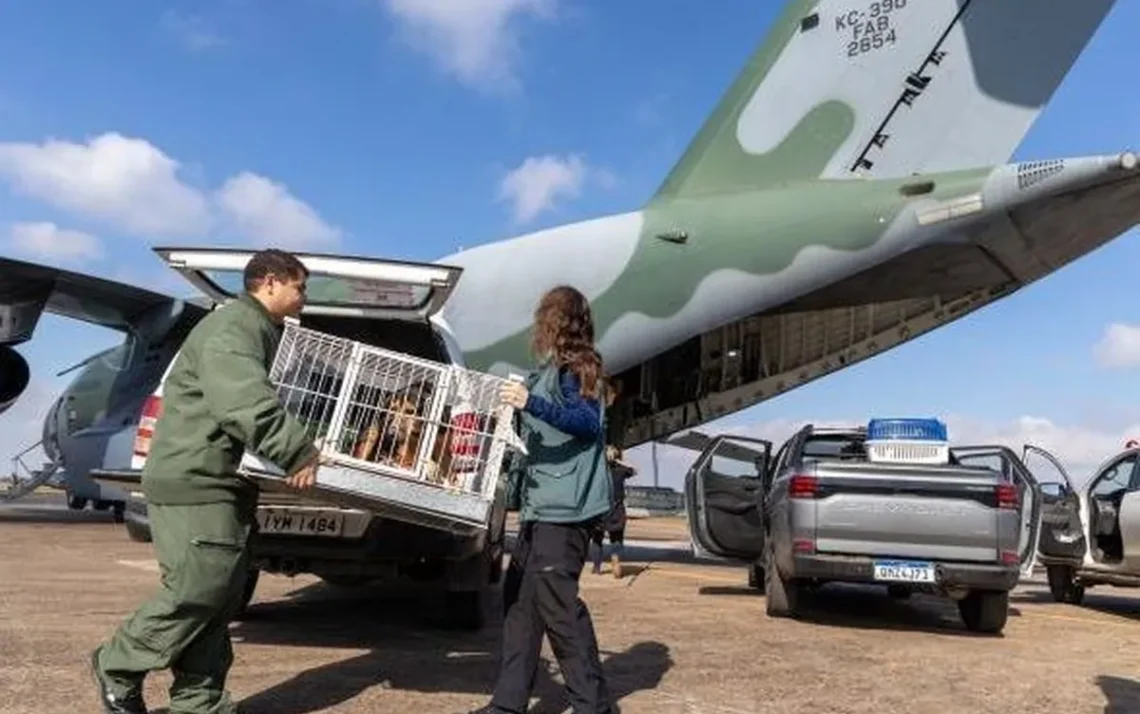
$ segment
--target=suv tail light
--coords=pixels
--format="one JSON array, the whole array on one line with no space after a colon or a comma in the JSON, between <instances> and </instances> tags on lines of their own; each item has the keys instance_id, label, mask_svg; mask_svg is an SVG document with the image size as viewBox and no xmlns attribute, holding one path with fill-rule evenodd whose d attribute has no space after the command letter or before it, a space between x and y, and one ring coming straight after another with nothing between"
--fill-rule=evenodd
<instances>
[{"instance_id":1,"label":"suv tail light","mask_svg":"<svg viewBox=\"0 0 1140 714\"><path fill-rule=\"evenodd\" d=\"M788 490L789 497L793 499L811 499L815 497L817 492L818 484L816 477L808 475L795 475L790 478Z\"/></svg>"},{"instance_id":2,"label":"suv tail light","mask_svg":"<svg viewBox=\"0 0 1140 714\"><path fill-rule=\"evenodd\" d=\"M148 456L155 425L162 412L162 396L151 395L146 400L141 411L133 448L134 455L145 458Z\"/></svg>"},{"instance_id":3,"label":"suv tail light","mask_svg":"<svg viewBox=\"0 0 1140 714\"><path fill-rule=\"evenodd\" d=\"M1019 492L1015 485L1008 483L1002 483L995 486L997 506L1000 509L1016 510L1019 506Z\"/></svg>"}]
</instances>

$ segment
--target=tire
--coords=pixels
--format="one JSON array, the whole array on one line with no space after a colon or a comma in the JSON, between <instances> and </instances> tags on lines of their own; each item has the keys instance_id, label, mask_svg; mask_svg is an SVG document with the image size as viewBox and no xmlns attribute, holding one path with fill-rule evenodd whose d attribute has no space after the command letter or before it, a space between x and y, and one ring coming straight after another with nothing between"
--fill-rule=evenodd
<instances>
[{"instance_id":1,"label":"tire","mask_svg":"<svg viewBox=\"0 0 1140 714\"><path fill-rule=\"evenodd\" d=\"M488 588L484 588L476 590L454 591L445 592L445 624L450 629L474 632L481 630L485 626L486 620L485 611L487 600Z\"/></svg>"},{"instance_id":2,"label":"tire","mask_svg":"<svg viewBox=\"0 0 1140 714\"><path fill-rule=\"evenodd\" d=\"M132 520L130 521L125 521L125 527L129 538L133 541L143 543L149 543L152 539L149 527Z\"/></svg>"},{"instance_id":3,"label":"tire","mask_svg":"<svg viewBox=\"0 0 1140 714\"><path fill-rule=\"evenodd\" d=\"M112 519L115 524L120 524L125 522L125 509L126 505L125 502L119 501L114 501L112 504Z\"/></svg>"},{"instance_id":4,"label":"tire","mask_svg":"<svg viewBox=\"0 0 1140 714\"><path fill-rule=\"evenodd\" d=\"M88 499L76 496L68 496L68 507L72 510L82 510L87 506Z\"/></svg>"},{"instance_id":5,"label":"tire","mask_svg":"<svg viewBox=\"0 0 1140 714\"><path fill-rule=\"evenodd\" d=\"M774 560L774 555L770 545L765 545L765 561L763 569L763 579L766 603L766 614L771 617L782 617L795 618L799 616L799 612L802 588L798 582L793 579L785 579L779 573Z\"/></svg>"},{"instance_id":6,"label":"tire","mask_svg":"<svg viewBox=\"0 0 1140 714\"><path fill-rule=\"evenodd\" d=\"M764 577L765 570L762 564L758 563L751 563L748 567L748 587L755 589L762 589L765 587L764 582Z\"/></svg>"},{"instance_id":7,"label":"tire","mask_svg":"<svg viewBox=\"0 0 1140 714\"><path fill-rule=\"evenodd\" d=\"M975 632L994 634L1002 632L1007 621L1009 610L1009 591L971 591L966 597L958 601L958 607L960 615L968 630Z\"/></svg>"},{"instance_id":8,"label":"tire","mask_svg":"<svg viewBox=\"0 0 1140 714\"><path fill-rule=\"evenodd\" d=\"M497 546L490 549L489 559L490 559L488 578L489 585L498 585L502 579L504 570L505 551L501 546Z\"/></svg>"},{"instance_id":9,"label":"tire","mask_svg":"<svg viewBox=\"0 0 1140 714\"><path fill-rule=\"evenodd\" d=\"M1077 605L1082 603L1086 587L1076 582L1074 569L1070 567L1058 565L1050 565L1046 568L1050 592L1055 602Z\"/></svg>"},{"instance_id":10,"label":"tire","mask_svg":"<svg viewBox=\"0 0 1140 714\"><path fill-rule=\"evenodd\" d=\"M233 619L236 621L245 619L247 615L247 611L256 589L259 579L260 569L254 569L250 571L243 590L242 599L240 606Z\"/></svg>"}]
</instances>

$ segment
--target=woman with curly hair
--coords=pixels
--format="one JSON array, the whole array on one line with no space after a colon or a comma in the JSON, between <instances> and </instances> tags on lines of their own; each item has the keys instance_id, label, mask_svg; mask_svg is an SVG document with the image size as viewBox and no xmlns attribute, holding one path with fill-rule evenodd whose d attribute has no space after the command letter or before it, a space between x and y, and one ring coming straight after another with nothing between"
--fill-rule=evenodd
<instances>
[{"instance_id":1,"label":"woman with curly hair","mask_svg":"<svg viewBox=\"0 0 1140 714\"><path fill-rule=\"evenodd\" d=\"M522 436L529 452L508 474L509 489L516 492L520 527L504 583L503 650L499 675L491 703L472 714L520 714L527 710L544 634L549 637L575 714L605 714L612 711L590 614L579 594L579 579L589 552L591 535L611 508L611 484L605 457L604 430L605 381L601 357L594 346L594 329L589 302L580 291L561 285L543 295L534 315L533 348L539 366L524 382L506 385L501 398L519 410Z\"/></svg>"}]
</instances>

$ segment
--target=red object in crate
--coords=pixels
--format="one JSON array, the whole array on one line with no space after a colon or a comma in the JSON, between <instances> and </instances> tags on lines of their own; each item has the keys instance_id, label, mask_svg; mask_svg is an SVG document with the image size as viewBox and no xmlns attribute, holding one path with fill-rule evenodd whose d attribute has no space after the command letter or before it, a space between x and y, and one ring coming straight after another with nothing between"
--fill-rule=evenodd
<instances>
[{"instance_id":1,"label":"red object in crate","mask_svg":"<svg viewBox=\"0 0 1140 714\"><path fill-rule=\"evenodd\" d=\"M450 422L451 426L451 432L450 448L453 460L453 469L460 472L471 471L478 469L478 460L480 448L480 434L485 426L485 418L468 407L459 406L454 409Z\"/></svg>"}]
</instances>

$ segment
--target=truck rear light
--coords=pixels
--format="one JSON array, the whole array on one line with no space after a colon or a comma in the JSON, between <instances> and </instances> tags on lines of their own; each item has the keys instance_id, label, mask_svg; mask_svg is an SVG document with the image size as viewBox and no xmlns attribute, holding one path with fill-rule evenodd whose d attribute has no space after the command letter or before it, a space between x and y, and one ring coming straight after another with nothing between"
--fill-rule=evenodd
<instances>
[{"instance_id":1,"label":"truck rear light","mask_svg":"<svg viewBox=\"0 0 1140 714\"><path fill-rule=\"evenodd\" d=\"M997 508L1015 510L1019 507L1019 495L1018 490L1015 485L1007 483L1003 483L996 486L996 494Z\"/></svg>"},{"instance_id":2,"label":"truck rear light","mask_svg":"<svg viewBox=\"0 0 1140 714\"><path fill-rule=\"evenodd\" d=\"M1000 551L999 558L1000 562L1005 565L1016 564L1020 562L1020 554L1016 551Z\"/></svg>"},{"instance_id":3,"label":"truck rear light","mask_svg":"<svg viewBox=\"0 0 1140 714\"><path fill-rule=\"evenodd\" d=\"M810 499L814 498L817 492L818 484L816 477L807 475L795 475L790 478L789 483L789 497L795 499Z\"/></svg>"},{"instance_id":4,"label":"truck rear light","mask_svg":"<svg viewBox=\"0 0 1140 714\"><path fill-rule=\"evenodd\" d=\"M133 448L134 456L144 457L148 456L155 426L162 411L162 396L151 395L146 400L141 411Z\"/></svg>"},{"instance_id":5,"label":"truck rear light","mask_svg":"<svg viewBox=\"0 0 1140 714\"><path fill-rule=\"evenodd\" d=\"M815 547L814 540L809 538L798 538L793 539L792 548L794 553L803 554L810 554L815 552Z\"/></svg>"}]
</instances>

